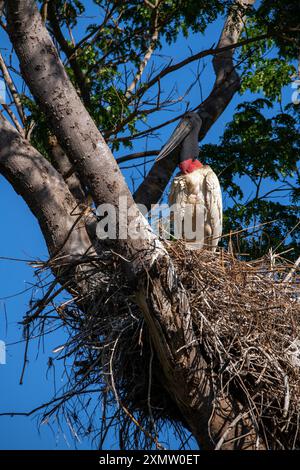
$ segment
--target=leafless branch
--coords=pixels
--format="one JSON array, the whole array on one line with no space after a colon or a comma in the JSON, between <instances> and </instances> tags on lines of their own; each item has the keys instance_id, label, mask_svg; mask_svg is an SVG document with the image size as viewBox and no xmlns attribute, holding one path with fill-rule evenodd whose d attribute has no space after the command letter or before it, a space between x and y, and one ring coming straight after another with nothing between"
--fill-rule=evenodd
<instances>
[{"instance_id":1,"label":"leafless branch","mask_svg":"<svg viewBox=\"0 0 300 470\"><path fill-rule=\"evenodd\" d=\"M24 137L25 135L24 129L23 129L18 120L18 119L10 107L10 106L4 103L2 103L2 106L5 111L8 115L18 131L21 136Z\"/></svg>"},{"instance_id":2,"label":"leafless branch","mask_svg":"<svg viewBox=\"0 0 300 470\"><path fill-rule=\"evenodd\" d=\"M145 69L155 49L156 45L159 35L160 28L159 23L159 8L162 0L155 0L155 5L150 4L153 10L152 17L152 24L153 24L152 28L153 30L148 48L144 56L139 65L138 70L133 80L126 90L125 95L126 99L130 97L137 84L140 80Z\"/></svg>"},{"instance_id":3,"label":"leafless branch","mask_svg":"<svg viewBox=\"0 0 300 470\"><path fill-rule=\"evenodd\" d=\"M67 40L66 40L60 27L59 20L57 14L57 0L52 0L48 5L48 17L52 30L56 40L60 46L62 50L68 58L73 71L76 78L77 83L79 87L82 98L86 106L90 106L90 88L85 75L81 67L78 62L74 48L68 44Z\"/></svg>"},{"instance_id":4,"label":"leafless branch","mask_svg":"<svg viewBox=\"0 0 300 470\"><path fill-rule=\"evenodd\" d=\"M7 67L3 58L2 54L0 52L0 68L2 72L3 76L4 79L10 92L14 102L23 126L25 125L26 120L23 109L19 94L15 86L9 71Z\"/></svg>"},{"instance_id":5,"label":"leafless branch","mask_svg":"<svg viewBox=\"0 0 300 470\"><path fill-rule=\"evenodd\" d=\"M199 60L210 55L217 56L217 55L227 51L231 51L232 49L236 49L245 45L263 40L272 36L269 34L264 34L256 37L245 39L232 44L227 45L222 47L211 48L206 50L190 56L178 63L173 65L169 65L165 68L149 81L144 83L143 85L136 93L133 97L139 96L145 93L148 89L152 87L157 83L161 81L164 77L195 61Z\"/></svg>"},{"instance_id":6,"label":"leafless branch","mask_svg":"<svg viewBox=\"0 0 300 470\"><path fill-rule=\"evenodd\" d=\"M237 0L233 8L229 13L220 36L216 49L222 49L222 51L214 55L213 61L213 65L216 77L212 91L208 97L198 108L198 112L202 120L202 126L200 130L200 137L202 140L215 121L223 112L240 86L240 79L233 64L233 54L235 49L231 46L237 43L244 26L244 19L245 9L253 4L255 0ZM169 180L175 169L177 157L176 152L168 158L155 163L144 180L134 194L135 201L146 206L150 209L151 205L157 203L160 199ZM237 14L241 8L241 12L237 20Z\"/></svg>"},{"instance_id":7,"label":"leafless branch","mask_svg":"<svg viewBox=\"0 0 300 470\"><path fill-rule=\"evenodd\" d=\"M140 158L151 156L154 156L159 154L160 150L149 150L151 151L146 151L138 152L123 156L116 159L116 160L119 164L125 162Z\"/></svg>"}]
</instances>

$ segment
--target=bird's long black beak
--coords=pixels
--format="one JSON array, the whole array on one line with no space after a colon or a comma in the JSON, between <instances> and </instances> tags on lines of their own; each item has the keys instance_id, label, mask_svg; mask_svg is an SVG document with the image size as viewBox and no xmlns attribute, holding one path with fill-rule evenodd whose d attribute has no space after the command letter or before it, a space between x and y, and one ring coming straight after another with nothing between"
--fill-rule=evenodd
<instances>
[{"instance_id":1,"label":"bird's long black beak","mask_svg":"<svg viewBox=\"0 0 300 470\"><path fill-rule=\"evenodd\" d=\"M184 139L190 132L192 128L192 124L191 123L188 119L185 118L184 117L175 129L173 133L165 145L164 145L155 161L158 161L164 158L170 154Z\"/></svg>"}]
</instances>

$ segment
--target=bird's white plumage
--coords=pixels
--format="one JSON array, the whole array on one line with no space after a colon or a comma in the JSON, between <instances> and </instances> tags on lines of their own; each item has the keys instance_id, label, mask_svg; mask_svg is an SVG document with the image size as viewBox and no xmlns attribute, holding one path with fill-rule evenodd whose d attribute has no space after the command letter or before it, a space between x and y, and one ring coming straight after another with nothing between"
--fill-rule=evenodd
<instances>
[{"instance_id":1,"label":"bird's white plumage","mask_svg":"<svg viewBox=\"0 0 300 470\"><path fill-rule=\"evenodd\" d=\"M193 219L192 223L193 227L197 227L194 222L198 214L200 222L197 226L200 236L193 239L187 236L185 228L183 226L183 238L191 245L195 243L195 247L200 248L204 247L214 251L222 234L222 195L220 185L217 176L208 165L204 166L190 173L175 177L172 183L169 195L169 205L172 206L176 205L176 211L183 218L188 207L189 209L189 216ZM204 238L200 235L204 233Z\"/></svg>"}]
</instances>

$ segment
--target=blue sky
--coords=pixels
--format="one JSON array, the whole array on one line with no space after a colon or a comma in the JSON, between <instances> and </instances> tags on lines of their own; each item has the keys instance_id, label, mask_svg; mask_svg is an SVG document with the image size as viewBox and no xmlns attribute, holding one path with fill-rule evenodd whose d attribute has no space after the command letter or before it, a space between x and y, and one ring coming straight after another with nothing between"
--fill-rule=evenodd
<instances>
[{"instance_id":1,"label":"blue sky","mask_svg":"<svg viewBox=\"0 0 300 470\"><path fill-rule=\"evenodd\" d=\"M22 328L19 323L27 309L32 292L28 290L36 281L33 268L27 263L22 261L9 261L4 257L28 260L47 259L47 250L37 222L23 201L4 178L0 176L0 207L1 219L0 242L0 339L7 343L7 365L0 365L0 379L1 389L0 412L21 411L29 411L52 398L54 390L53 369L48 369L48 359L55 356L51 351L64 342L64 332L56 332L46 337L43 345L39 347L37 340L29 344L29 363L26 368L23 385L19 385L24 355L24 342L22 338ZM37 419L30 417L0 417L0 449L65 449L74 447L74 443L70 437L68 431L64 426L65 433L53 433L47 424L37 427ZM156 60L167 60L172 56L176 62L189 55L188 44L194 52L211 46L219 35L223 21L218 21L208 28L205 38L195 35L191 36L188 41L180 37L175 46L163 48L164 57ZM226 123L231 120L236 105L246 98L253 99L255 95L242 96L236 95L226 110L206 136L204 143L217 142L224 130ZM164 82L164 88L169 89L176 81L178 84L178 94L184 93L186 86L193 78L197 64L193 64L167 78ZM203 62L206 66L200 77L203 96L207 96L212 86L214 78L210 56ZM161 139L149 142L149 148L159 148L169 135L175 124L162 130ZM196 85L189 97L191 108L200 102L200 88ZM56 383L61 385L65 382L62 365L58 361L55 366ZM6 37L0 32L1 52L5 55L9 53L10 47ZM137 175L135 170L128 169L124 172L129 184ZM89 440L77 444L78 449L90 449ZM145 148L145 142L138 141L133 151L138 151ZM290 100L291 88L287 87L284 91L285 101ZM153 115L152 123L161 122L162 116ZM87 20L83 19L77 33L81 34ZM111 434L108 446L115 446L115 438ZM118 152L117 156L129 153L128 150ZM165 112L165 118L170 118L170 114ZM176 445L175 441L171 441L171 447ZM175 110L180 111L179 107Z\"/></svg>"}]
</instances>

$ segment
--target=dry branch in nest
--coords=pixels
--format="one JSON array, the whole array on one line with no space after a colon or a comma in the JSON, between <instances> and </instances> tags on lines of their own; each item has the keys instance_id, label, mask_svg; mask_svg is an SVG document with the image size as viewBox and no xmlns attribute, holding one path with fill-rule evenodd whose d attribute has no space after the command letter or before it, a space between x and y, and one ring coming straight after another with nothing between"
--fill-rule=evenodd
<instances>
[{"instance_id":1,"label":"dry branch in nest","mask_svg":"<svg viewBox=\"0 0 300 470\"><path fill-rule=\"evenodd\" d=\"M290 283L283 282L289 265L280 258L264 259L253 262L243 262L223 252L217 255L204 251L200 254L193 251L186 251L180 244L175 247L170 246L171 254L188 294L195 327L201 350L211 367L211 377L214 384L216 412L221 399L231 394L243 405L243 413L249 413L253 421L264 437L269 448L277 448L292 449L299 446L300 350L300 285L296 273Z\"/></svg>"},{"instance_id":2,"label":"dry branch in nest","mask_svg":"<svg viewBox=\"0 0 300 470\"><path fill-rule=\"evenodd\" d=\"M181 242L168 242L166 246L188 295L197 342L210 368L215 397L214 412L218 413L218 406L228 395L235 396L241 407L241 413L250 417L269 448L299 449L300 349L300 307L299 272L295 270L287 283L283 281L292 266L278 256L253 262L241 261L223 251L216 253L187 250ZM135 302L135 294L121 270L119 258L108 249L103 249L92 273L85 274L90 291L84 300L88 313L83 314L77 303L68 301L55 306L52 297L50 313L45 312L28 324L35 333L38 325L43 331L58 322L68 330L69 339L60 349L59 358L67 361L73 359L67 387L44 411L43 420L49 420L52 415L64 414L74 435L94 433L103 446L110 427L118 430L120 448L161 448L160 432L167 424L171 424L185 448L190 434L186 431L184 418L164 388L164 379L139 308ZM87 417L82 423L79 419L80 410L85 412ZM226 435L216 444L216 448L222 448ZM100 418L93 420L95 412L101 412ZM96 393L96 402L91 399L91 392ZM94 412L87 411L92 401ZM93 292L93 284L98 287Z\"/></svg>"}]
</instances>

